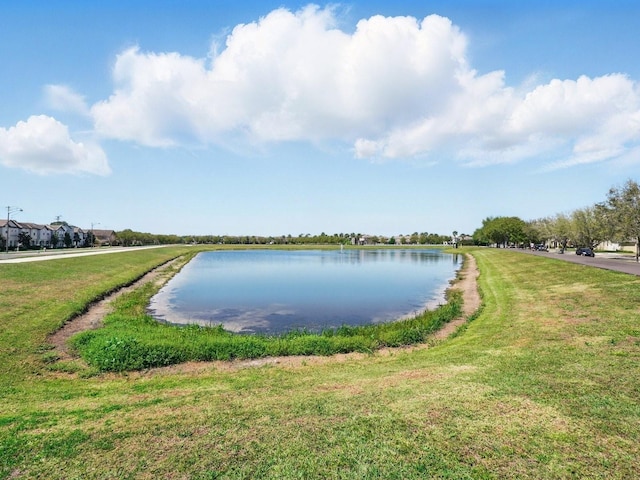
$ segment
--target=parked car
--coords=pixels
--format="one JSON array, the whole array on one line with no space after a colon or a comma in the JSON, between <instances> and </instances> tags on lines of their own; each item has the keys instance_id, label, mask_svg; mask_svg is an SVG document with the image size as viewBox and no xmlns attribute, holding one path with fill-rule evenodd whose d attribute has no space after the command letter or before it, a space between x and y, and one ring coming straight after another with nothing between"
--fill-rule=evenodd
<instances>
[{"instance_id":1,"label":"parked car","mask_svg":"<svg viewBox=\"0 0 640 480\"><path fill-rule=\"evenodd\" d=\"M585 256L594 257L595 255L592 249L586 247L576 248L576 254L578 255Z\"/></svg>"},{"instance_id":2,"label":"parked car","mask_svg":"<svg viewBox=\"0 0 640 480\"><path fill-rule=\"evenodd\" d=\"M538 251L542 251L547 252L548 250L548 248L543 244L538 244L540 245L536 245L535 248Z\"/></svg>"}]
</instances>

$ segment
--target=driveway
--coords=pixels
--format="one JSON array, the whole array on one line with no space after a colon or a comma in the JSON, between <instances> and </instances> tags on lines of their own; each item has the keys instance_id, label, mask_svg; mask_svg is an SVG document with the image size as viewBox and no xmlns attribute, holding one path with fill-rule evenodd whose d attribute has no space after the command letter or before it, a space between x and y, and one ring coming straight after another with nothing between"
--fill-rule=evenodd
<instances>
[{"instance_id":1,"label":"driveway","mask_svg":"<svg viewBox=\"0 0 640 480\"><path fill-rule=\"evenodd\" d=\"M563 254L556 253L555 251L544 252L534 251L526 249L516 249L520 252L533 255L542 256L562 261L566 261L594 267L604 269L640 276L640 263L635 262L635 256L625 255L613 253L600 253L596 252L595 257L588 257L576 255L574 251L568 251Z\"/></svg>"}]
</instances>

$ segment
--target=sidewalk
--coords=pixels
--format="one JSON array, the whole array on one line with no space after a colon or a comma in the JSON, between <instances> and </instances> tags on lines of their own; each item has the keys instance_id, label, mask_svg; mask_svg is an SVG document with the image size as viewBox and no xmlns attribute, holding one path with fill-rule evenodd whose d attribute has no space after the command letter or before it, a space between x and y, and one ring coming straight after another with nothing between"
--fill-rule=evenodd
<instances>
[{"instance_id":1,"label":"sidewalk","mask_svg":"<svg viewBox=\"0 0 640 480\"><path fill-rule=\"evenodd\" d=\"M49 250L18 252L13 252L8 254L4 253L0 254L0 264L7 264L54 260L64 258L116 253L129 252L144 249L167 247L169 245L153 245L151 246L127 247L103 247L97 248Z\"/></svg>"}]
</instances>

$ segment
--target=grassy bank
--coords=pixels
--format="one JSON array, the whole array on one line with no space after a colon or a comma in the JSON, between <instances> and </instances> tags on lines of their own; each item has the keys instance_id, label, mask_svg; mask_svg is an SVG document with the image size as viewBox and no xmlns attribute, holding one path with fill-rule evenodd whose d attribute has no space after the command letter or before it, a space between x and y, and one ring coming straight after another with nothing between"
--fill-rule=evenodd
<instances>
[{"instance_id":1,"label":"grassy bank","mask_svg":"<svg viewBox=\"0 0 640 480\"><path fill-rule=\"evenodd\" d=\"M0 265L1 292L0 327L2 401L0 405L0 478L428 478L632 478L637 473L640 433L640 326L638 322L639 278L512 252L486 249L473 251L481 271L480 284L484 301L483 312L456 337L430 349L404 350L332 360L309 358L307 362L270 364L257 368L238 368L223 362L187 365L142 373L83 375L60 372L46 363L46 334L88 299L119 283L125 283L148 267L170 257L170 252L149 251L119 267L93 264L106 260L69 259L63 268L53 268L57 261L34 274L15 266ZM82 272L92 276L81 286L65 287Z\"/></svg>"},{"instance_id":2,"label":"grassy bank","mask_svg":"<svg viewBox=\"0 0 640 480\"><path fill-rule=\"evenodd\" d=\"M49 350L47 336L73 317L85 310L88 304L125 285L129 284L154 267L182 254L190 254L190 247L169 247L106 255L101 255L79 258L62 258L50 261L16 264L0 264L0 347L0 374L6 387L8 380L20 380L30 373L38 373L41 368L41 356Z\"/></svg>"},{"instance_id":3,"label":"grassy bank","mask_svg":"<svg viewBox=\"0 0 640 480\"><path fill-rule=\"evenodd\" d=\"M316 333L296 331L281 335L240 335L225 331L222 327L178 326L159 323L145 312L151 297L158 289L149 282L145 287L123 296L114 302L115 311L104 319L104 328L84 332L72 338L72 344L89 365L101 371L119 371L136 370L167 366L189 361L200 361L250 359L279 356L304 355L330 355L353 352L366 352L371 353L380 348L414 345L424 341L445 324L461 314L461 297L459 293L449 295L448 303L433 311L426 311L412 318L396 322L361 326L345 326Z\"/></svg>"}]
</instances>

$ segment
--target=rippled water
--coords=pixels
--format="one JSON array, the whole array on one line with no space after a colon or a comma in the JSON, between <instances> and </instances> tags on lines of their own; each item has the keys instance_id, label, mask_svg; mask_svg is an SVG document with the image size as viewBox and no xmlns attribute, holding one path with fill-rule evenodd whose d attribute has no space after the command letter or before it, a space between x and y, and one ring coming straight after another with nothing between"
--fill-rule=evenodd
<instances>
[{"instance_id":1,"label":"rippled water","mask_svg":"<svg viewBox=\"0 0 640 480\"><path fill-rule=\"evenodd\" d=\"M227 330L246 333L275 333L304 328L311 331L338 327L344 324L357 325L396 320L442 302L445 289L461 265L462 257L432 249L405 249L355 250L312 250L298 251L274 250L218 251L200 253L173 278L152 299L149 310L158 320L177 324L222 325Z\"/></svg>"}]
</instances>

